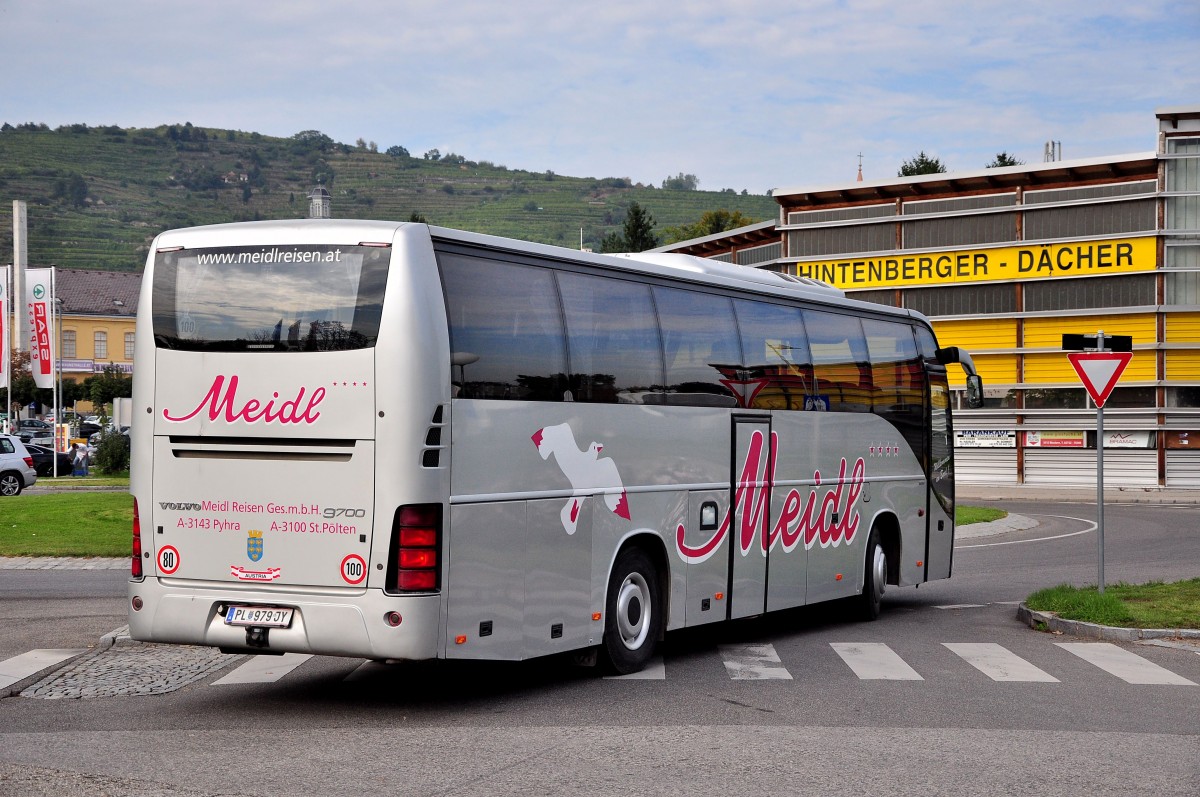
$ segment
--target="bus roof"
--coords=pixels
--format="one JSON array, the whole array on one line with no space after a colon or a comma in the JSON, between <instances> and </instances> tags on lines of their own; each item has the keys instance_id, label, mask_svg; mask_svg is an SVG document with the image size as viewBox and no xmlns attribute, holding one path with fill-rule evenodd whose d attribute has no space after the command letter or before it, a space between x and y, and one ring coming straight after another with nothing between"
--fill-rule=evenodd
<instances>
[{"instance_id":1,"label":"bus roof","mask_svg":"<svg viewBox=\"0 0 1200 797\"><path fill-rule=\"evenodd\" d=\"M616 254L600 254L497 236L428 225L429 234L436 240L455 242L468 246L535 255L555 260L583 262L607 269L628 271L710 285L747 290L828 304L841 305L883 314L919 319L928 324L924 315L912 310L865 302L847 297L843 291L822 281L682 254L651 252ZM249 222L238 222L163 231L155 240L154 249L197 246L196 238L204 237L209 244L214 236L219 236L225 246L256 245L284 232L291 244L328 243L331 234L350 243L389 243L401 228L418 225L412 222L328 219L288 219Z\"/></svg>"}]
</instances>

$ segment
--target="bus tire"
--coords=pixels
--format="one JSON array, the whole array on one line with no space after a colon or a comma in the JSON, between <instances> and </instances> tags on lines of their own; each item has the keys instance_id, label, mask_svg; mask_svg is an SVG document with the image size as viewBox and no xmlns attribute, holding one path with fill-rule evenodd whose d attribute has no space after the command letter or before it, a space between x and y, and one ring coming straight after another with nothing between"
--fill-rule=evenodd
<instances>
[{"instance_id":1,"label":"bus tire","mask_svg":"<svg viewBox=\"0 0 1200 797\"><path fill-rule=\"evenodd\" d=\"M880 613L882 598L885 589L887 574L887 557L877 529L873 528L867 542L866 550L863 587L859 600L863 619L870 621L877 619Z\"/></svg>"},{"instance_id":2,"label":"bus tire","mask_svg":"<svg viewBox=\"0 0 1200 797\"><path fill-rule=\"evenodd\" d=\"M23 480L19 473L12 471L0 473L0 495L9 496L14 496L19 495L23 487Z\"/></svg>"},{"instance_id":3,"label":"bus tire","mask_svg":"<svg viewBox=\"0 0 1200 797\"><path fill-rule=\"evenodd\" d=\"M605 626L602 646L609 669L618 674L627 674L641 671L653 655L662 621L662 609L657 570L645 552L638 548L625 548L618 556L610 576L606 599Z\"/></svg>"}]
</instances>

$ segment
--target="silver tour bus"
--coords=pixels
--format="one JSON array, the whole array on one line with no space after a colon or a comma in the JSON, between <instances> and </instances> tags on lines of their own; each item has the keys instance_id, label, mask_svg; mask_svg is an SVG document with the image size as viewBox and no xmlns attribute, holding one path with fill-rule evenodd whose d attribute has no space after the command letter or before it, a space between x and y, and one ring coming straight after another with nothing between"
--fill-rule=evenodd
<instances>
[{"instance_id":1,"label":"silver tour bus","mask_svg":"<svg viewBox=\"0 0 1200 797\"><path fill-rule=\"evenodd\" d=\"M640 670L668 631L836 599L857 600L864 618L877 617L885 585L907 586L950 576L954 536L952 435L947 363L964 366L971 403L982 393L968 354L939 347L928 321L916 312L854 301L824 283L683 256L605 256L410 223L306 220L219 225L161 233L148 256L137 322L131 488L135 503L129 615L132 638L263 654L294 652L391 660L454 658L517 660L575 650L585 661L594 650L617 673Z\"/></svg>"}]
</instances>

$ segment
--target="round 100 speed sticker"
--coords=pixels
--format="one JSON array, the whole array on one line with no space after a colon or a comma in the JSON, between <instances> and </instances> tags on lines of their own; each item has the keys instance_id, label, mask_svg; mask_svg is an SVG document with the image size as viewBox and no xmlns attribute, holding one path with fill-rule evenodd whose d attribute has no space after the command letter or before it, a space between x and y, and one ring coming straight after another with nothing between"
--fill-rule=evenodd
<instances>
[{"instance_id":1,"label":"round 100 speed sticker","mask_svg":"<svg viewBox=\"0 0 1200 797\"><path fill-rule=\"evenodd\" d=\"M351 585L356 585L362 583L366 576L367 568L365 561L362 557L356 554L349 554L341 561L341 575L344 581Z\"/></svg>"}]
</instances>

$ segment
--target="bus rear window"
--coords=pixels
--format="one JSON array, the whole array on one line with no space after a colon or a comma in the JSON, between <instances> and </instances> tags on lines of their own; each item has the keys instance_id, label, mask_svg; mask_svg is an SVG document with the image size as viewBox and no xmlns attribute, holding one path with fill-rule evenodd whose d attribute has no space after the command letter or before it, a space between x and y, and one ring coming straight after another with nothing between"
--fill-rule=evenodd
<instances>
[{"instance_id":1,"label":"bus rear window","mask_svg":"<svg viewBox=\"0 0 1200 797\"><path fill-rule=\"evenodd\" d=\"M198 351L338 351L373 347L377 339L391 248L336 245L231 247L163 252L156 256L153 292L154 335L158 348Z\"/></svg>"}]
</instances>

